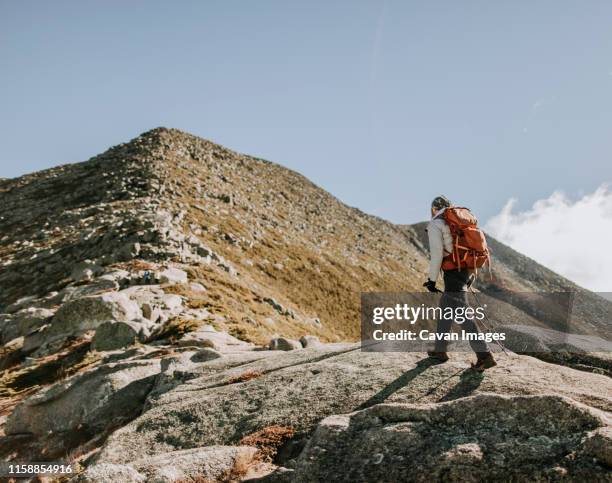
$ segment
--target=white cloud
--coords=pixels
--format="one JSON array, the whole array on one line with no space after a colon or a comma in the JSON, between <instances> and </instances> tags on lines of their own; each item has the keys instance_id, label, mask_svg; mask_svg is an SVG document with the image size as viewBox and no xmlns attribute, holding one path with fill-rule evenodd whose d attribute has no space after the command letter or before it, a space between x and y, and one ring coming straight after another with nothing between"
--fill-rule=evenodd
<instances>
[{"instance_id":1,"label":"white cloud","mask_svg":"<svg viewBox=\"0 0 612 483\"><path fill-rule=\"evenodd\" d=\"M580 285L591 290L601 292L612 292L612 192L607 184L573 202L564 193L556 191L549 198L537 201L528 211L513 213L516 199L510 199L499 214L490 219L485 226L485 230L499 240Z\"/></svg>"}]
</instances>

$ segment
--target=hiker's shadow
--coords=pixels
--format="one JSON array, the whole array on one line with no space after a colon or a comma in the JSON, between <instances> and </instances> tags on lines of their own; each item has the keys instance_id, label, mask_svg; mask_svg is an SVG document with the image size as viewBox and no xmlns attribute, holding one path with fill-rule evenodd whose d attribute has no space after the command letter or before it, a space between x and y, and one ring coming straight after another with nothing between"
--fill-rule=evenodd
<instances>
[{"instance_id":1,"label":"hiker's shadow","mask_svg":"<svg viewBox=\"0 0 612 483\"><path fill-rule=\"evenodd\" d=\"M418 361L416 367L404 373L358 407L359 410L367 408L374 405L382 403L390 397L391 395L407 385L418 376L430 367L440 363L431 358L426 358Z\"/></svg>"},{"instance_id":2,"label":"hiker's shadow","mask_svg":"<svg viewBox=\"0 0 612 483\"><path fill-rule=\"evenodd\" d=\"M478 388L484 378L484 374L468 369L462 372L460 376L460 381L447 393L443 397L439 399L439 402L449 401L468 396Z\"/></svg>"}]
</instances>

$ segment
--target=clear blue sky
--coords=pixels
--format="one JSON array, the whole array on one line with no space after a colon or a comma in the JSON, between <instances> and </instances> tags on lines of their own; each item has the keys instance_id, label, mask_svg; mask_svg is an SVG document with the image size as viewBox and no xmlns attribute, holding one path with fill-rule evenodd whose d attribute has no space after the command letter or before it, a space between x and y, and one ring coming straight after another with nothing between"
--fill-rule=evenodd
<instances>
[{"instance_id":1,"label":"clear blue sky","mask_svg":"<svg viewBox=\"0 0 612 483\"><path fill-rule=\"evenodd\" d=\"M509 197L519 197L521 209L559 188L576 197L612 180L612 1L300 1L0 1L0 177L11 177L62 163L81 161L155 126L177 127L243 152L274 161L299 171L349 204L396 222L413 222L426 217L430 198L445 192L453 201L473 207L484 219L498 212Z\"/></svg>"}]
</instances>

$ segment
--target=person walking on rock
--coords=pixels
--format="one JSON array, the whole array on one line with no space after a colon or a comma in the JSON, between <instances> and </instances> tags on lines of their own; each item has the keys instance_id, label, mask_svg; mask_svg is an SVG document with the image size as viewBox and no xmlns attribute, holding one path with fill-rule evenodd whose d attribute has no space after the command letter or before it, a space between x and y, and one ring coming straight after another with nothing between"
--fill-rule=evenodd
<instances>
[{"instance_id":1,"label":"person walking on rock","mask_svg":"<svg viewBox=\"0 0 612 483\"><path fill-rule=\"evenodd\" d=\"M430 251L430 261L428 279L423 285L431 292L441 292L435 287L441 269L443 271L444 291L440 301L440 306L443 310L448 307L457 308L468 307L467 292L476 277L477 269L489 262L489 255L484 234L477 227L477 220L467 208L456 208L445 196L437 196L431 204L431 214L432 218L427 227ZM461 325L462 330L475 336L470 339L470 346L477 356L477 362L471 366L480 372L497 365L485 341L478 339L479 331L474 321L467 319ZM449 358L447 351L448 341L441 337L437 337L433 351L428 352L429 357L445 363ZM453 320L439 318L437 328L437 335L450 333Z\"/></svg>"}]
</instances>

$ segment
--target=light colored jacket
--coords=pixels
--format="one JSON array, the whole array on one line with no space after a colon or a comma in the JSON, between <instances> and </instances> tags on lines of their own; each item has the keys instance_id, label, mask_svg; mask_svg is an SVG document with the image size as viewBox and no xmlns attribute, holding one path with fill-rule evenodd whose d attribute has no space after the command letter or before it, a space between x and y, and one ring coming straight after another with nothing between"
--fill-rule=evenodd
<instances>
[{"instance_id":1,"label":"light colored jacket","mask_svg":"<svg viewBox=\"0 0 612 483\"><path fill-rule=\"evenodd\" d=\"M429 280L436 282L438 277L444 256L452 253L453 243L450 229L442 216L445 209L441 209L438 213L428 224L427 231L429 240L430 258L429 272L428 276Z\"/></svg>"}]
</instances>

